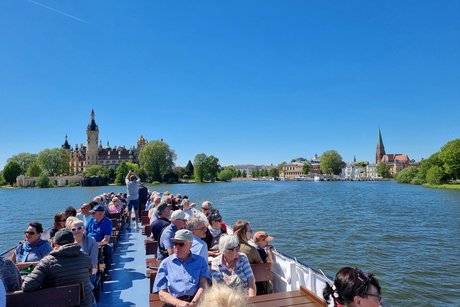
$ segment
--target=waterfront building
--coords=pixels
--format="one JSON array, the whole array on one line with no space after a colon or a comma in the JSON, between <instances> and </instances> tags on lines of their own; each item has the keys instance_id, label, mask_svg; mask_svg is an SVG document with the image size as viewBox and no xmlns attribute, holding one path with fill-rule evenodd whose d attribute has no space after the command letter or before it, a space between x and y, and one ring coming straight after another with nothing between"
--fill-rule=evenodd
<instances>
[{"instance_id":1,"label":"waterfront building","mask_svg":"<svg viewBox=\"0 0 460 307\"><path fill-rule=\"evenodd\" d=\"M65 142L61 147L67 150L69 155L70 174L80 174L88 168L94 165L97 165L114 168L114 169L124 161L138 163L139 154L142 147L147 144L147 140L141 135L137 141L137 147L133 146L129 149L124 146L115 146L111 147L108 141L106 147L102 147L102 142L99 141L99 127L96 123L94 110L92 110L91 115L90 122L87 126L86 132L87 138L86 146L82 144L77 145L73 148L69 145L67 134L65 137Z\"/></svg>"},{"instance_id":2,"label":"waterfront building","mask_svg":"<svg viewBox=\"0 0 460 307\"><path fill-rule=\"evenodd\" d=\"M383 162L389 167L390 175L394 175L403 169L407 168L411 162L407 154L386 154L380 130L379 128L378 138L378 142L376 148L376 164Z\"/></svg>"},{"instance_id":3,"label":"waterfront building","mask_svg":"<svg viewBox=\"0 0 460 307\"><path fill-rule=\"evenodd\" d=\"M293 162L288 164L283 165L280 171L280 178L289 179L295 179L306 176L303 172L303 165L308 162Z\"/></svg>"},{"instance_id":4,"label":"waterfront building","mask_svg":"<svg viewBox=\"0 0 460 307\"><path fill-rule=\"evenodd\" d=\"M319 174L321 173L320 168L320 157L315 153L314 157L310 160L310 173L315 174Z\"/></svg>"}]
</instances>

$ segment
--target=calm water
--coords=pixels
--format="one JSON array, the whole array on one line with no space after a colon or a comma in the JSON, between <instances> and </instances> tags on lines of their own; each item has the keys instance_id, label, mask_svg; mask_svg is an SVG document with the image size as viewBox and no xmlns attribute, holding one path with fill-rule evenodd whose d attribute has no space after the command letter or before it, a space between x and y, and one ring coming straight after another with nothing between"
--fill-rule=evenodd
<instances>
[{"instance_id":1,"label":"calm water","mask_svg":"<svg viewBox=\"0 0 460 307\"><path fill-rule=\"evenodd\" d=\"M265 230L275 237L273 243L279 250L332 275L342 266L360 266L364 271L373 272L381 282L385 299L394 306L460 306L460 193L455 191L433 190L417 186L401 185L391 182L236 182L221 184L194 184L155 186L154 190L186 194L196 203L210 199L222 213L225 221L230 224L241 218L249 220L254 230ZM22 234L29 220L37 220L51 227L53 214L71 204L77 205L103 192L124 191L125 187L99 187L95 188L75 188L0 190L0 215L2 219L0 226L0 251L4 251L22 239Z\"/></svg>"}]
</instances>

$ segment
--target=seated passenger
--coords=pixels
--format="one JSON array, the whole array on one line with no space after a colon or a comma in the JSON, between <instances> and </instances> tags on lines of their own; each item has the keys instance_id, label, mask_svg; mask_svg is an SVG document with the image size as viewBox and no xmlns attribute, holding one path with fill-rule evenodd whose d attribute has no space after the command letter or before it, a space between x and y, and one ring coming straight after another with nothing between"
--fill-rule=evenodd
<instances>
[{"instance_id":1,"label":"seated passenger","mask_svg":"<svg viewBox=\"0 0 460 307\"><path fill-rule=\"evenodd\" d=\"M204 201L201 205L201 209L203 214L207 217L209 210L213 209L212 203L209 201Z\"/></svg>"},{"instance_id":2,"label":"seated passenger","mask_svg":"<svg viewBox=\"0 0 460 307\"><path fill-rule=\"evenodd\" d=\"M37 222L33 222L28 225L27 231L26 229L25 233L25 241L16 247L15 253L13 256L13 261L21 264L16 266L20 269L26 267L32 264L34 264L47 255L53 250L48 240L43 240L40 235L44 232L41 224Z\"/></svg>"},{"instance_id":3,"label":"seated passenger","mask_svg":"<svg viewBox=\"0 0 460 307\"><path fill-rule=\"evenodd\" d=\"M157 259L162 260L170 255L174 253L173 245L173 241L176 231L180 230L185 228L186 224L185 213L181 210L177 210L172 213L171 218L171 224L166 227L161 234L158 243Z\"/></svg>"},{"instance_id":4,"label":"seated passenger","mask_svg":"<svg viewBox=\"0 0 460 307\"><path fill-rule=\"evenodd\" d=\"M104 273L105 277L105 280L110 280L109 270L111 269L112 259L112 247L110 244L110 240L112 233L112 221L105 216L105 210L103 206L97 205L91 210L92 218L86 226L86 231L88 236L93 238L96 240L98 247L103 247L103 251L105 267Z\"/></svg>"},{"instance_id":5,"label":"seated passenger","mask_svg":"<svg viewBox=\"0 0 460 307\"><path fill-rule=\"evenodd\" d=\"M0 257L0 279L5 287L6 292L13 292L21 289L22 282L20 273L18 269L12 261L8 258Z\"/></svg>"},{"instance_id":6,"label":"seated passenger","mask_svg":"<svg viewBox=\"0 0 460 307\"><path fill-rule=\"evenodd\" d=\"M232 288L240 288L247 289L249 297L256 295L256 288L255 279L250 264L246 255L239 252L240 248L240 244L237 235L223 235L219 242L219 248L221 255L213 259L211 265L211 275L213 282L221 282Z\"/></svg>"},{"instance_id":7,"label":"seated passenger","mask_svg":"<svg viewBox=\"0 0 460 307\"><path fill-rule=\"evenodd\" d=\"M97 243L95 239L91 237L89 237L84 233L85 229L83 222L77 219L71 223L69 228L73 234L75 239L75 243L78 243L80 246L82 251L89 256L91 260L92 270L92 274L96 274L96 268L98 260L98 248Z\"/></svg>"},{"instance_id":8,"label":"seated passenger","mask_svg":"<svg viewBox=\"0 0 460 307\"><path fill-rule=\"evenodd\" d=\"M54 226L52 230L51 228L50 235L50 239L54 237L55 233L60 229L65 228L65 224L66 222L67 216L65 212L57 212L54 217Z\"/></svg>"},{"instance_id":9,"label":"seated passenger","mask_svg":"<svg viewBox=\"0 0 460 307\"><path fill-rule=\"evenodd\" d=\"M253 241L257 246L256 248L260 255L263 262L272 262L272 257L271 250L269 244L273 239L273 237L268 235L265 231L259 231L254 234Z\"/></svg>"},{"instance_id":10,"label":"seated passenger","mask_svg":"<svg viewBox=\"0 0 460 307\"><path fill-rule=\"evenodd\" d=\"M150 225L151 229L151 236L154 240L159 241L161 234L165 228L171 224L170 220L171 216L171 210L166 203L161 203L157 208L156 210L158 214L158 219L157 219Z\"/></svg>"},{"instance_id":11,"label":"seated passenger","mask_svg":"<svg viewBox=\"0 0 460 307\"><path fill-rule=\"evenodd\" d=\"M219 240L222 234L227 233L226 229L222 227L222 217L217 209L211 209L207 217L209 225L208 224L208 229L206 233L205 239L204 239L207 244L208 248L208 255L212 257L216 257L219 253Z\"/></svg>"},{"instance_id":12,"label":"seated passenger","mask_svg":"<svg viewBox=\"0 0 460 307\"><path fill-rule=\"evenodd\" d=\"M75 217L77 213L76 209L72 206L68 206L65 210L65 213L67 217L73 216L74 217Z\"/></svg>"},{"instance_id":13,"label":"seated passenger","mask_svg":"<svg viewBox=\"0 0 460 307\"><path fill-rule=\"evenodd\" d=\"M249 244L248 241L250 240L252 232L250 225L247 221L243 220L238 220L233 227L233 231L237 236L239 240L240 244L240 251L245 254L246 254L251 264L258 263L263 263L261 258L255 247Z\"/></svg>"},{"instance_id":14,"label":"seated passenger","mask_svg":"<svg viewBox=\"0 0 460 307\"><path fill-rule=\"evenodd\" d=\"M201 239L205 238L207 230L207 219L203 215L199 214L195 214L190 217L187 222L186 228L192 232L193 236L193 241L191 249L191 253L202 256L208 263L208 251L207 244Z\"/></svg>"},{"instance_id":15,"label":"seated passenger","mask_svg":"<svg viewBox=\"0 0 460 307\"><path fill-rule=\"evenodd\" d=\"M248 295L240 289L234 289L222 284L218 284L216 283L204 291L198 304L197 307L207 307L211 306L228 307L247 307L251 306L248 302Z\"/></svg>"},{"instance_id":16,"label":"seated passenger","mask_svg":"<svg viewBox=\"0 0 460 307\"><path fill-rule=\"evenodd\" d=\"M207 286L210 276L208 263L201 257L191 253L190 249L193 241L193 235L189 230L183 229L177 231L174 236L174 254L163 260L160 265L154 283L153 293L159 293L160 300L169 306L189 306L188 302L196 305L202 293Z\"/></svg>"},{"instance_id":17,"label":"seated passenger","mask_svg":"<svg viewBox=\"0 0 460 307\"><path fill-rule=\"evenodd\" d=\"M94 203L94 205L91 203L83 203L81 206L79 211L76 216L79 220L83 221L85 227L92 217L90 211L95 205Z\"/></svg>"},{"instance_id":18,"label":"seated passenger","mask_svg":"<svg viewBox=\"0 0 460 307\"><path fill-rule=\"evenodd\" d=\"M74 238L71 231L65 228L60 230L55 234L53 246L54 250L48 255L42 259L30 274L25 277L22 286L23 292L29 292L37 290L41 288L52 287L75 284L81 284L83 287L83 294L80 306L91 306L93 301L93 295L89 285L91 270L91 262L89 257L80 250L80 246L74 242Z\"/></svg>"},{"instance_id":19,"label":"seated passenger","mask_svg":"<svg viewBox=\"0 0 460 307\"><path fill-rule=\"evenodd\" d=\"M123 207L121 203L117 197L114 197L110 203L108 204L107 208L109 213L120 213L123 211Z\"/></svg>"},{"instance_id":20,"label":"seated passenger","mask_svg":"<svg viewBox=\"0 0 460 307\"><path fill-rule=\"evenodd\" d=\"M344 267L337 272L333 285L326 284L326 285L323 291L323 296L327 303L329 303L331 298L335 306L359 307L376 307L380 306L381 296L381 288L378 281L373 274L365 274L358 268Z\"/></svg>"}]
</instances>

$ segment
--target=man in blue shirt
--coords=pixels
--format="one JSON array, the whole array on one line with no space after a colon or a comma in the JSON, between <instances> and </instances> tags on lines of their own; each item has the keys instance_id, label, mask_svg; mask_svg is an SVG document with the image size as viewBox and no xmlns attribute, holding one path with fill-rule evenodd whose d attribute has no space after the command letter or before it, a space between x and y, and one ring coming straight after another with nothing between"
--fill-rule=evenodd
<instances>
[{"instance_id":1,"label":"man in blue shirt","mask_svg":"<svg viewBox=\"0 0 460 307\"><path fill-rule=\"evenodd\" d=\"M163 260L160 265L155 279L153 293L159 293L160 300L172 306L189 306L188 302L195 306L202 293L207 286L210 279L210 275L208 263L200 256L191 253L190 249L193 241L193 235L191 231L184 229L176 231L174 238L174 254Z\"/></svg>"},{"instance_id":2,"label":"man in blue shirt","mask_svg":"<svg viewBox=\"0 0 460 307\"><path fill-rule=\"evenodd\" d=\"M206 243L202 240L206 235L208 229L206 225L208 222L204 216L200 214L195 214L197 215L192 215L189 219L187 223L187 229L191 231L193 235L193 240L191 250L192 253L201 256L208 262L208 247Z\"/></svg>"},{"instance_id":3,"label":"man in blue shirt","mask_svg":"<svg viewBox=\"0 0 460 307\"><path fill-rule=\"evenodd\" d=\"M105 264L105 269L104 271L106 280L110 280L110 276L108 273L111 267L112 261L112 246L109 244L112 233L112 221L105 216L105 209L102 205L97 205L91 210L92 218L86 226L86 232L89 237L93 237L96 241L99 247L103 247L104 260Z\"/></svg>"},{"instance_id":4,"label":"man in blue shirt","mask_svg":"<svg viewBox=\"0 0 460 307\"><path fill-rule=\"evenodd\" d=\"M173 245L173 239L176 232L177 231L185 228L186 224L186 214L181 210L175 210L171 216L171 224L165 228L161 234L158 245L157 258L158 260L162 260L168 256L174 254Z\"/></svg>"}]
</instances>

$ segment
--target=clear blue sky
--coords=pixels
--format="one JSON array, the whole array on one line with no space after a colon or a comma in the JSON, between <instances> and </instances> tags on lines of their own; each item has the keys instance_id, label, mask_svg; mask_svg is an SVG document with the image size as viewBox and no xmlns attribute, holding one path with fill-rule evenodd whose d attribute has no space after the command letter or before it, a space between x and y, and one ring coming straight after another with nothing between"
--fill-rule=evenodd
<instances>
[{"instance_id":1,"label":"clear blue sky","mask_svg":"<svg viewBox=\"0 0 460 307\"><path fill-rule=\"evenodd\" d=\"M86 142L85 130L93 107L103 144L133 146L141 133L149 140L163 138L177 153L176 165L184 165L198 153L218 156L222 165L243 163L276 164L297 157L310 158L329 149L336 149L346 162L353 159L374 161L378 131L381 127L386 153L405 153L417 160L432 154L448 141L460 137L460 1L452 1L181 1L5 0L0 2L0 102L1 106L0 133L0 169L11 155L23 152L37 153L44 148L60 147L67 133L72 145Z\"/></svg>"}]
</instances>

